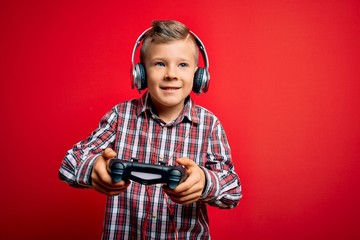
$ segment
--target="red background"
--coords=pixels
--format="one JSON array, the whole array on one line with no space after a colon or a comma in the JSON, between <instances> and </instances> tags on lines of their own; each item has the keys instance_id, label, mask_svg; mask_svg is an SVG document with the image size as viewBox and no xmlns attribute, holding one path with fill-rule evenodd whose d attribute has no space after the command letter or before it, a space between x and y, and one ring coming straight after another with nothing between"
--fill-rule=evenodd
<instances>
[{"instance_id":1,"label":"red background","mask_svg":"<svg viewBox=\"0 0 360 240\"><path fill-rule=\"evenodd\" d=\"M209 208L213 239L360 239L359 185L360 91L360 1L338 0L300 1L201 1L193 0L171 1L42 1L4 1L0 2L1 116L1 158L0 239L100 239L105 198L93 191L73 189L58 180L57 172L65 152L94 129L102 115L117 103L139 95L130 88L129 78L130 58L134 41L153 19L177 19L188 25L203 41L208 51L212 79L209 92L198 97L196 102L210 109L222 120L232 148L235 167L242 180L244 196L238 207L230 211Z\"/></svg>"}]
</instances>

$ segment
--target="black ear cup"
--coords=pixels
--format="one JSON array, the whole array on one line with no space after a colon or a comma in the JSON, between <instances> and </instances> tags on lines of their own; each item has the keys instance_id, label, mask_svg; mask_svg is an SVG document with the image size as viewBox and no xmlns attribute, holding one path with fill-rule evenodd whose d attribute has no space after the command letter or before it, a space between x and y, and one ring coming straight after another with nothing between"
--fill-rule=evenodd
<instances>
[{"instance_id":1,"label":"black ear cup","mask_svg":"<svg viewBox=\"0 0 360 240\"><path fill-rule=\"evenodd\" d=\"M195 73L194 76L193 89L192 87L193 92L198 93L196 94L200 93L202 84L203 77L204 73L204 69L202 68L198 68Z\"/></svg>"},{"instance_id":2,"label":"black ear cup","mask_svg":"<svg viewBox=\"0 0 360 240\"><path fill-rule=\"evenodd\" d=\"M144 64L138 63L140 64L136 64L133 71L133 75L134 81L133 79L133 84L138 90L142 90L146 88L147 86L146 76L145 67L142 65Z\"/></svg>"},{"instance_id":3,"label":"black ear cup","mask_svg":"<svg viewBox=\"0 0 360 240\"><path fill-rule=\"evenodd\" d=\"M194 75L193 89L192 87L192 89L194 93L199 94L203 92L206 93L208 89L209 82L209 78L206 73L205 69L199 67L196 71Z\"/></svg>"}]
</instances>

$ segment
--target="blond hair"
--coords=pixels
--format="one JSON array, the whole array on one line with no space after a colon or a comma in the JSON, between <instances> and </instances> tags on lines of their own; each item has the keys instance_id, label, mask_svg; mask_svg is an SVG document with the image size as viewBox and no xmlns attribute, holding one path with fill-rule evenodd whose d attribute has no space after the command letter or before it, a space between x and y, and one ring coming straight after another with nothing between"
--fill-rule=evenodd
<instances>
[{"instance_id":1,"label":"blond hair","mask_svg":"<svg viewBox=\"0 0 360 240\"><path fill-rule=\"evenodd\" d=\"M198 59L198 49L196 44L195 39L188 27L182 23L178 21L172 20L154 20L152 23L152 27L145 34L144 39L141 47L140 54L140 61L144 63L145 56L150 43L166 43L177 40L181 40L189 38L193 41L196 49L195 56L195 61L197 65Z\"/></svg>"}]
</instances>

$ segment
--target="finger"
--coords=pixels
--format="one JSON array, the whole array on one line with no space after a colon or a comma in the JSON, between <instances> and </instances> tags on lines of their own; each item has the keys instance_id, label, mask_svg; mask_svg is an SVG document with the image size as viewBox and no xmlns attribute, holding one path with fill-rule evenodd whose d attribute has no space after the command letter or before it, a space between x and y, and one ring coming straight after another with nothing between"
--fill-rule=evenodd
<instances>
[{"instance_id":1,"label":"finger","mask_svg":"<svg viewBox=\"0 0 360 240\"><path fill-rule=\"evenodd\" d=\"M191 167L195 165L195 162L191 160L188 158L179 158L175 160L177 161L176 162L181 165L185 166L187 168Z\"/></svg>"},{"instance_id":2,"label":"finger","mask_svg":"<svg viewBox=\"0 0 360 240\"><path fill-rule=\"evenodd\" d=\"M112 178L106 168L106 163L102 162L98 162L100 163L95 163L100 165L98 167L94 167L91 175L92 181L102 185L103 186L107 188L117 188L123 186L125 186L127 183L123 181L118 182L114 182ZM103 165L103 167L100 166Z\"/></svg>"},{"instance_id":3,"label":"finger","mask_svg":"<svg viewBox=\"0 0 360 240\"><path fill-rule=\"evenodd\" d=\"M106 159L110 159L116 157L116 152L110 148L106 148L102 153L103 158Z\"/></svg>"},{"instance_id":4,"label":"finger","mask_svg":"<svg viewBox=\"0 0 360 240\"><path fill-rule=\"evenodd\" d=\"M103 181L100 179L95 177L93 180L93 184L92 185L95 189L99 189L103 192L109 192L113 191L118 192L124 191L128 186L130 183L130 181L124 182L126 181L120 181L119 183L111 184L108 183Z\"/></svg>"},{"instance_id":5,"label":"finger","mask_svg":"<svg viewBox=\"0 0 360 240\"><path fill-rule=\"evenodd\" d=\"M196 175L196 171L190 170L189 170L187 179L185 179L185 181L179 184L173 191L174 192L178 194L183 193L187 194L186 193L198 190L200 187L199 182L200 178L199 177L197 173Z\"/></svg>"},{"instance_id":6,"label":"finger","mask_svg":"<svg viewBox=\"0 0 360 240\"><path fill-rule=\"evenodd\" d=\"M176 195L168 194L169 198L174 202L180 204L187 204L192 203L198 201L200 197L201 196L196 193L191 194L186 196L180 196Z\"/></svg>"},{"instance_id":7,"label":"finger","mask_svg":"<svg viewBox=\"0 0 360 240\"><path fill-rule=\"evenodd\" d=\"M188 183L190 182L184 182L180 184L174 189L167 188L169 189L167 191L171 192L178 195L182 194L186 194L186 192L190 190L192 186L190 186L192 185Z\"/></svg>"},{"instance_id":8,"label":"finger","mask_svg":"<svg viewBox=\"0 0 360 240\"><path fill-rule=\"evenodd\" d=\"M114 183L110 184L107 182L106 182L99 180L95 179L97 180L94 180L94 183L98 185L99 186L100 186L105 189L112 190L120 190L124 189L128 186L130 182L127 182L123 181L123 180L117 183Z\"/></svg>"},{"instance_id":9,"label":"finger","mask_svg":"<svg viewBox=\"0 0 360 240\"><path fill-rule=\"evenodd\" d=\"M117 154L116 154L115 150L114 152L111 148L107 148L103 151L102 156L103 158L106 162L106 169L109 173L110 171L109 160L115 158Z\"/></svg>"},{"instance_id":10,"label":"finger","mask_svg":"<svg viewBox=\"0 0 360 240\"><path fill-rule=\"evenodd\" d=\"M96 172L95 171L93 177L93 182L97 183L97 184L102 186L102 187L107 189L114 190L124 188L126 188L130 181L125 182L124 180L123 180L119 182L114 182L111 177L107 172L104 174L99 174Z\"/></svg>"},{"instance_id":11,"label":"finger","mask_svg":"<svg viewBox=\"0 0 360 240\"><path fill-rule=\"evenodd\" d=\"M94 185L93 183L93 188L97 191L103 194L110 195L108 196L113 196L121 194L125 189L113 189L115 190L111 189L105 188L101 185L98 185L96 182Z\"/></svg>"},{"instance_id":12,"label":"finger","mask_svg":"<svg viewBox=\"0 0 360 240\"><path fill-rule=\"evenodd\" d=\"M179 188L173 189L175 190L168 189L164 189L165 192L170 195L175 196L181 197L188 196L194 194L196 194L200 196L202 192L202 190L199 186L195 186L195 185L189 188L186 188L186 186L183 190L179 184Z\"/></svg>"}]
</instances>

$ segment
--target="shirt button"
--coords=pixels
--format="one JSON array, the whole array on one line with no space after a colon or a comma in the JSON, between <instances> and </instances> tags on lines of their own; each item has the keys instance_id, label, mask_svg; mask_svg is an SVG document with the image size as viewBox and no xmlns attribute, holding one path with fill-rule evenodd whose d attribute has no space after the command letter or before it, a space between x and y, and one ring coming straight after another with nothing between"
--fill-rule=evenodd
<instances>
[{"instance_id":1,"label":"shirt button","mask_svg":"<svg viewBox=\"0 0 360 240\"><path fill-rule=\"evenodd\" d=\"M156 212L153 212L152 218L153 217L155 219L157 215L156 216Z\"/></svg>"}]
</instances>

